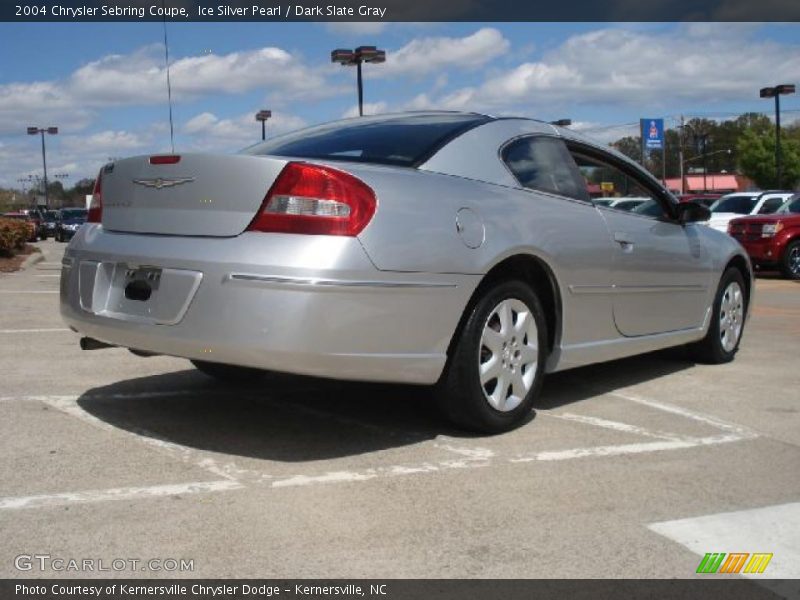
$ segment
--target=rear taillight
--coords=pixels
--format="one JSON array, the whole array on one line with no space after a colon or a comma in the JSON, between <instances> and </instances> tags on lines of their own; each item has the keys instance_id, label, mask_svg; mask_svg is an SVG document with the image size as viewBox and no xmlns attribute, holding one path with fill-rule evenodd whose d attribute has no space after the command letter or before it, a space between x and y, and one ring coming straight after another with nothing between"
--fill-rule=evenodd
<instances>
[{"instance_id":1,"label":"rear taillight","mask_svg":"<svg viewBox=\"0 0 800 600\"><path fill-rule=\"evenodd\" d=\"M149 156L149 163L152 165L175 164L179 163L182 156L178 155L158 155L154 156Z\"/></svg>"},{"instance_id":2,"label":"rear taillight","mask_svg":"<svg viewBox=\"0 0 800 600\"><path fill-rule=\"evenodd\" d=\"M374 215L377 205L376 197L372 189L354 176L329 167L305 163L290 162L283 169L267 194L258 213L247 230L251 231L350 236L358 235L366 226Z\"/></svg>"},{"instance_id":3,"label":"rear taillight","mask_svg":"<svg viewBox=\"0 0 800 600\"><path fill-rule=\"evenodd\" d=\"M102 219L102 177L103 169L101 169L96 179L90 204L87 217L87 222L96 223L100 223Z\"/></svg>"}]
</instances>

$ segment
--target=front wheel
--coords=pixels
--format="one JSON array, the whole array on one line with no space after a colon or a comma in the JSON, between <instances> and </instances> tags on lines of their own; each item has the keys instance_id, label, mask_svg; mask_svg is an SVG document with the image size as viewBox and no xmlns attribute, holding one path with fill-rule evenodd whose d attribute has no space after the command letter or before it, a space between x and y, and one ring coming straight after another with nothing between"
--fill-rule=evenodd
<instances>
[{"instance_id":1,"label":"front wheel","mask_svg":"<svg viewBox=\"0 0 800 600\"><path fill-rule=\"evenodd\" d=\"M781 270L784 277L788 279L800 280L800 239L789 244L785 250L781 262Z\"/></svg>"},{"instance_id":2,"label":"front wheel","mask_svg":"<svg viewBox=\"0 0 800 600\"><path fill-rule=\"evenodd\" d=\"M748 300L746 296L744 281L741 273L738 269L731 267L725 271L720 281L713 308L712 320L707 333L704 339L690 346L695 358L701 362L713 364L719 364L732 361L739 347L744 327Z\"/></svg>"},{"instance_id":3,"label":"front wheel","mask_svg":"<svg viewBox=\"0 0 800 600\"><path fill-rule=\"evenodd\" d=\"M466 322L455 341L445 372L437 387L437 396L441 409L449 420L466 429L488 433L498 433L510 430L522 424L530 412L541 388L546 357L546 323L540 302L531 287L520 281L506 281L488 290L472 307Z\"/></svg>"}]
</instances>

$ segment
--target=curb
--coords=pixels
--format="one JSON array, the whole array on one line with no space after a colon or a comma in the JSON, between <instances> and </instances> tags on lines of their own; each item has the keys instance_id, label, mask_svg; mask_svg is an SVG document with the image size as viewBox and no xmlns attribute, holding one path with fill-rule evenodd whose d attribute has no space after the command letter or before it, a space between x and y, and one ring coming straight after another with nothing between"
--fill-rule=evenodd
<instances>
[{"instance_id":1,"label":"curb","mask_svg":"<svg viewBox=\"0 0 800 600\"><path fill-rule=\"evenodd\" d=\"M44 260L44 254L41 252L35 252L26 258L20 266L20 270L24 270L35 264Z\"/></svg>"}]
</instances>

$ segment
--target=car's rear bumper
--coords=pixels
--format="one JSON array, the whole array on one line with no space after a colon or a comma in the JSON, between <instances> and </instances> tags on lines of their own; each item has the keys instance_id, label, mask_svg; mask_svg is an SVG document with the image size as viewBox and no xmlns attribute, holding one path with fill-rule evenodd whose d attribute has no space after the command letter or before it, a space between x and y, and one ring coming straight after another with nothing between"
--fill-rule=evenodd
<instances>
[{"instance_id":1,"label":"car's rear bumper","mask_svg":"<svg viewBox=\"0 0 800 600\"><path fill-rule=\"evenodd\" d=\"M163 354L308 375L346 379L431 384L438 379L446 360L446 350L466 303L478 281L476 276L386 272L376 270L356 238L250 233L231 238L188 238L110 233L95 225L82 226L66 251L61 283L61 313L68 324L85 335L118 346ZM147 302L125 300L121 284L128 269L149 265L163 269L159 287Z\"/></svg>"}]
</instances>

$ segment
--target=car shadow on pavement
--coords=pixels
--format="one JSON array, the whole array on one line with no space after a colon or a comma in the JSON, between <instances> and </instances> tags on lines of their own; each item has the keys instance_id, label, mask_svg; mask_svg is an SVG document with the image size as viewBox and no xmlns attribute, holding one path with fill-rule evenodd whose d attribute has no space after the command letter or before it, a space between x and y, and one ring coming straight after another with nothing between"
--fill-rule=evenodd
<instances>
[{"instance_id":1,"label":"car shadow on pavement","mask_svg":"<svg viewBox=\"0 0 800 600\"><path fill-rule=\"evenodd\" d=\"M689 357L685 348L677 347L609 362L599 363L579 368L551 374L545 379L543 394L536 407L542 409L550 409L591 399L604 394L639 384L656 380L694 367L695 363Z\"/></svg>"},{"instance_id":2,"label":"car shadow on pavement","mask_svg":"<svg viewBox=\"0 0 800 600\"><path fill-rule=\"evenodd\" d=\"M251 384L233 385L219 382L191 369L122 381L90 390L78 400L79 406L89 414L113 426L137 434L193 448L233 455L287 462L298 462L338 458L411 445L443 435L463 438L476 436L453 428L438 415L431 390L425 387L344 382L271 374ZM538 407L544 410L588 400L609 391L669 375L693 365L678 355L661 352L548 375Z\"/></svg>"}]
</instances>

